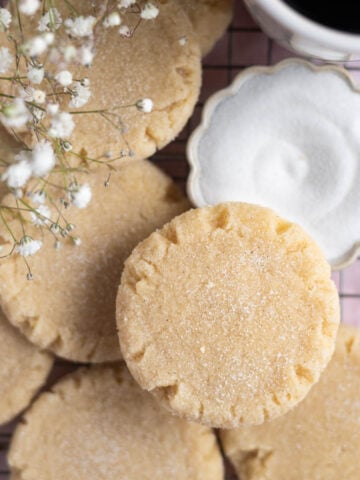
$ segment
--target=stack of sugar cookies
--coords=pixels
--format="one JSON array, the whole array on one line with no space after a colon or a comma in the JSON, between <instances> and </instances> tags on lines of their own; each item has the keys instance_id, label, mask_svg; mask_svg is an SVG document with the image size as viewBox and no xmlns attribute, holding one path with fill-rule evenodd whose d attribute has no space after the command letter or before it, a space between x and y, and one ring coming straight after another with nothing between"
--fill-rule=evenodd
<instances>
[{"instance_id":1,"label":"stack of sugar cookies","mask_svg":"<svg viewBox=\"0 0 360 480\"><path fill-rule=\"evenodd\" d=\"M30 260L35 279L28 281L21 257L13 255L0 262L0 410L0 424L9 420L27 407L35 393L45 382L55 356L74 362L91 364L78 369L35 400L16 429L8 457L13 480L221 480L224 476L223 460L213 428L226 429L220 435L224 450L243 479L312 480L358 479L359 459L353 445L359 444L360 334L354 329L342 327L338 336L339 302L327 262L317 245L300 227L281 218L268 209L248 204L232 203L192 210L188 201L170 179L146 158L171 141L180 131L192 113L198 97L201 78L201 60L231 21L231 0L159 0L157 21L142 23L131 39L123 39L110 30L101 35L93 68L85 73L91 78L93 97L87 108L100 109L146 97L153 98L154 110L149 114L125 110L122 119L127 128L126 135L117 135L98 117L77 116L72 142L80 147L85 141L91 157L102 157L107 151L131 150L132 155L115 165L109 188L103 188L108 171L104 165L77 176L92 188L92 201L84 211L69 206L65 214L83 242L79 248L67 242L57 251L51 238L44 236L42 250ZM6 131L1 131L1 155L11 157L21 147ZM1 228L0 243L5 252L12 247L8 229ZM19 132L18 139L30 146L34 140L28 133ZM75 1L76 7L85 15L91 2ZM11 209L14 196L4 195L0 204ZM13 220L9 228L16 233L19 225Z\"/></svg>"}]
</instances>

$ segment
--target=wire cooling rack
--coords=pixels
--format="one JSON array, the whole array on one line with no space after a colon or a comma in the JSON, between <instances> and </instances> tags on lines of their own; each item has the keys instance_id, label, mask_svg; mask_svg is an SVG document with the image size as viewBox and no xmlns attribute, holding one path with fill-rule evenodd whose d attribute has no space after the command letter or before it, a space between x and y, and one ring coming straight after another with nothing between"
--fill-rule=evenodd
<instances>
[{"instance_id":1,"label":"wire cooling rack","mask_svg":"<svg viewBox=\"0 0 360 480\"><path fill-rule=\"evenodd\" d=\"M234 0L236 5L234 19L228 31L218 43L213 51L204 59L203 68L203 85L200 98L193 115L184 130L174 142L153 157L153 162L174 178L181 188L185 188L188 169L185 151L188 138L190 134L199 123L202 109L204 102L212 93L229 85L238 72L250 66L257 65L270 65L293 55L277 45L262 32L248 14L241 0ZM339 291L341 302L342 322L360 326L360 258L349 267L341 272L334 273L333 278ZM9 480L9 474L6 462L6 454L13 430L16 425L17 420L0 428L0 480ZM57 379L76 367L62 360L58 360L48 382L48 386L52 385ZM352 75L360 81L360 62L346 65ZM236 476L228 464L226 480L236 480Z\"/></svg>"}]
</instances>

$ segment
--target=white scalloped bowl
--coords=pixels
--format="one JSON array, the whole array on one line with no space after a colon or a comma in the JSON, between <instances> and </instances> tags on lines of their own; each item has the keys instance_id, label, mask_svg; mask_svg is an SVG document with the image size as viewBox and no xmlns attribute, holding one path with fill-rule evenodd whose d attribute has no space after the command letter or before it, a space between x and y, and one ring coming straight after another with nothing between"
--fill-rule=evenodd
<instances>
[{"instance_id":1,"label":"white scalloped bowl","mask_svg":"<svg viewBox=\"0 0 360 480\"><path fill-rule=\"evenodd\" d=\"M344 268L356 258L360 248L360 91L345 69L334 66L317 66L303 60L291 59L270 67L254 67L245 70L238 75L230 87L215 94L206 102L201 123L189 139L187 153L191 168L188 184L188 193L195 206L211 205L227 201L241 201L263 205L272 208L282 216L301 225L317 241L334 270Z\"/></svg>"}]
</instances>

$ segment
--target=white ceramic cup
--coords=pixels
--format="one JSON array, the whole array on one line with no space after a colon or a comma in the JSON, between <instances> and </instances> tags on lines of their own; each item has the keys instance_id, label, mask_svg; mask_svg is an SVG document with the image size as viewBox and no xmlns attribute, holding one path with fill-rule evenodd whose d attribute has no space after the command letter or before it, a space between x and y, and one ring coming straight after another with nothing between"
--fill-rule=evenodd
<instances>
[{"instance_id":1,"label":"white ceramic cup","mask_svg":"<svg viewBox=\"0 0 360 480\"><path fill-rule=\"evenodd\" d=\"M338 62L356 60L360 60L360 34L347 33L319 24L299 13L281 0L244 0L248 8L253 16L262 28L268 35L286 48L296 53L309 57L318 58L324 60ZM338 6L341 8L341 1Z\"/></svg>"}]
</instances>

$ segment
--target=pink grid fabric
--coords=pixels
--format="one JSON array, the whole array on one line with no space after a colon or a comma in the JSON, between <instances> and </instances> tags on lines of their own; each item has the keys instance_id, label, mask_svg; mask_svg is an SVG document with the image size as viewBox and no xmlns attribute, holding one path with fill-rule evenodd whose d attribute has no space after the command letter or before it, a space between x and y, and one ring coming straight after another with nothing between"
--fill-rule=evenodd
<instances>
[{"instance_id":1,"label":"pink grid fabric","mask_svg":"<svg viewBox=\"0 0 360 480\"><path fill-rule=\"evenodd\" d=\"M202 108L208 97L218 90L226 87L240 71L247 67L255 65L269 65L294 55L276 44L265 35L251 18L241 0L235 0L235 13L232 25L210 54L203 61L203 85L199 101L188 124L179 137L166 148L155 155L153 159L154 163L171 175L180 186L184 188L188 172L185 152L187 139L195 127L199 124ZM341 302L342 322L360 326L360 258L349 267L341 272L334 273L333 278L339 291ZM0 480L9 480L9 474L6 462L6 454L13 430L18 420L0 428ZM54 370L48 383L47 388L65 373L71 371L75 367L60 359L56 364ZM353 76L360 82L360 61L346 65ZM238 478L227 464L226 480L234 480Z\"/></svg>"}]
</instances>

